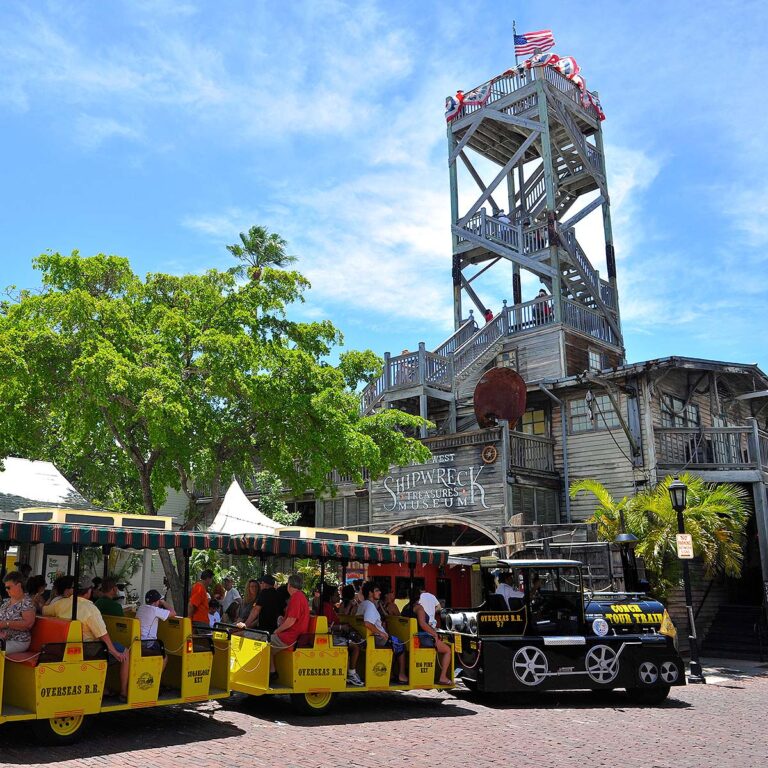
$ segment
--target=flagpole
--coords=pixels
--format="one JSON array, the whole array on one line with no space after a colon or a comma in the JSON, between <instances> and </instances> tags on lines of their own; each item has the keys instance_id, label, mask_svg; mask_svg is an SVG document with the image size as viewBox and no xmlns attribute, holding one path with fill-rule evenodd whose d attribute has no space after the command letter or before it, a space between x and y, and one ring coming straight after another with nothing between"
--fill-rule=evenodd
<instances>
[{"instance_id":1,"label":"flagpole","mask_svg":"<svg viewBox=\"0 0 768 768\"><path fill-rule=\"evenodd\" d=\"M516 35L516 22L513 18L513 48L515 51L515 67L517 67L518 63L518 57L516 51L515 39Z\"/></svg>"}]
</instances>

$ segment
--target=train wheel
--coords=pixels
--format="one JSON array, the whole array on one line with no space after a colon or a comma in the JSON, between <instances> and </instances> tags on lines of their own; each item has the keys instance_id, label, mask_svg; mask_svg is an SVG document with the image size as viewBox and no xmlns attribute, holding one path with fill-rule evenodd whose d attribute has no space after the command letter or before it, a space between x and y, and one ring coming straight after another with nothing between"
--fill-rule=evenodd
<instances>
[{"instance_id":1,"label":"train wheel","mask_svg":"<svg viewBox=\"0 0 768 768\"><path fill-rule=\"evenodd\" d=\"M85 720L85 715L66 715L64 716L36 721L36 728L40 740L46 743L54 745L62 745L72 743L76 741L80 738Z\"/></svg>"},{"instance_id":2,"label":"train wheel","mask_svg":"<svg viewBox=\"0 0 768 768\"><path fill-rule=\"evenodd\" d=\"M627 693L630 699L637 703L647 705L654 705L662 703L668 697L670 690L670 685L658 685L648 688L628 688Z\"/></svg>"},{"instance_id":3,"label":"train wheel","mask_svg":"<svg viewBox=\"0 0 768 768\"><path fill-rule=\"evenodd\" d=\"M334 694L330 692L310 692L302 694L291 694L291 704L298 713L306 715L316 715L326 713L331 707L334 700Z\"/></svg>"}]
</instances>

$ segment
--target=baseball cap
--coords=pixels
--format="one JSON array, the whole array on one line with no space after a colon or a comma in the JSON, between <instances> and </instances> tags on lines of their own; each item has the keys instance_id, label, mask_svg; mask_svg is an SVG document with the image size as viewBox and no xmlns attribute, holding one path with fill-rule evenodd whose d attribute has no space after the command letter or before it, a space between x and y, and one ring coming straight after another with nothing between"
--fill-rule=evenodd
<instances>
[{"instance_id":1,"label":"baseball cap","mask_svg":"<svg viewBox=\"0 0 768 768\"><path fill-rule=\"evenodd\" d=\"M150 604L154 602L159 601L162 597L159 591L155 589L150 589L145 596L145 603Z\"/></svg>"},{"instance_id":2,"label":"baseball cap","mask_svg":"<svg viewBox=\"0 0 768 768\"><path fill-rule=\"evenodd\" d=\"M275 577L269 574L266 574L259 578L259 582L267 584L271 586L274 586L276 582Z\"/></svg>"}]
</instances>

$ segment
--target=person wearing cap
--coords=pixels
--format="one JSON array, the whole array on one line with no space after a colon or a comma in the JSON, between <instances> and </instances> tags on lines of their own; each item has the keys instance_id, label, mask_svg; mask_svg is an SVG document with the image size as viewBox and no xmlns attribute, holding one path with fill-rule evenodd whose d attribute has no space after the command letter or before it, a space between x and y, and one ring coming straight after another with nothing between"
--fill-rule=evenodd
<instances>
[{"instance_id":1,"label":"person wearing cap","mask_svg":"<svg viewBox=\"0 0 768 768\"><path fill-rule=\"evenodd\" d=\"M259 580L260 593L256 602L244 624L244 628L256 628L271 633L276 630L278 617L282 614L283 607L281 598L275 588L275 577L269 574L264 574Z\"/></svg>"},{"instance_id":2,"label":"person wearing cap","mask_svg":"<svg viewBox=\"0 0 768 768\"><path fill-rule=\"evenodd\" d=\"M113 642L109 635L101 613L91 601L91 586L78 590L77 605L77 619L82 625L82 635L84 643L100 641L106 645L110 657L109 664L113 660L121 665L120 672L120 698L126 701L127 695L129 668L129 651L119 643ZM54 583L54 589L61 595L61 599L44 606L42 612L43 616L50 616L70 620L72 615L75 587L73 576L60 576Z\"/></svg>"},{"instance_id":3,"label":"person wearing cap","mask_svg":"<svg viewBox=\"0 0 768 768\"><path fill-rule=\"evenodd\" d=\"M176 615L171 605L166 602L158 591L151 588L145 595L145 604L137 608L136 617L140 623L142 641L151 641L145 646L148 650L157 651L163 650L157 638L158 627L159 621L164 621ZM163 655L163 671L168 661L168 655Z\"/></svg>"}]
</instances>

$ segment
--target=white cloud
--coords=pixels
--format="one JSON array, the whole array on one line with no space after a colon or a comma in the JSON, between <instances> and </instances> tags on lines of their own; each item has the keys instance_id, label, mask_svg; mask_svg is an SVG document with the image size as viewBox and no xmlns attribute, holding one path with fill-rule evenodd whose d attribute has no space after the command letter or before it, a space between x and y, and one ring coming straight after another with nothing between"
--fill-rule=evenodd
<instances>
[{"instance_id":1,"label":"white cloud","mask_svg":"<svg viewBox=\"0 0 768 768\"><path fill-rule=\"evenodd\" d=\"M76 132L78 143L89 149L97 148L110 139L123 139L135 141L142 139L142 130L133 126L123 124L112 118L106 118L83 114L77 119Z\"/></svg>"}]
</instances>

